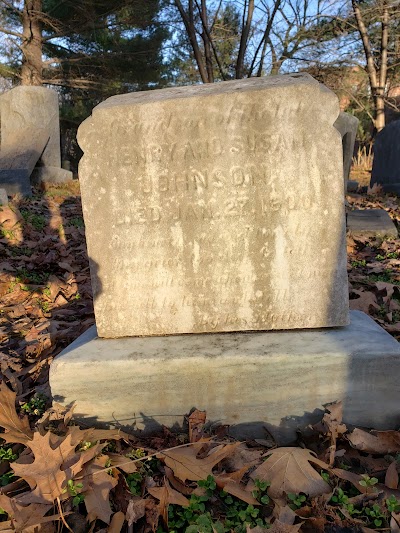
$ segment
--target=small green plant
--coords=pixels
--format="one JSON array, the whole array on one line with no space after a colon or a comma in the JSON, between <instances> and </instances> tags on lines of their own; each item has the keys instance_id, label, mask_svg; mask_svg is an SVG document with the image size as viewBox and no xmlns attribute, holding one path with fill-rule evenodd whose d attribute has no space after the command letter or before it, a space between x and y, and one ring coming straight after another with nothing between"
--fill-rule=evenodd
<instances>
[{"instance_id":1,"label":"small green plant","mask_svg":"<svg viewBox=\"0 0 400 533\"><path fill-rule=\"evenodd\" d=\"M45 410L45 407L48 400L47 396L43 394L35 394L30 400L22 405L21 408L25 413L37 416L42 416Z\"/></svg>"},{"instance_id":2,"label":"small green plant","mask_svg":"<svg viewBox=\"0 0 400 533\"><path fill-rule=\"evenodd\" d=\"M39 285L47 281L51 273L45 272L39 272L31 271L25 268L18 268L17 271L16 282L19 283L26 283L26 282Z\"/></svg>"},{"instance_id":3,"label":"small green plant","mask_svg":"<svg viewBox=\"0 0 400 533\"><path fill-rule=\"evenodd\" d=\"M267 505L270 501L270 499L268 495L267 496L267 491L271 483L267 481L262 481L258 479L254 481L256 489L252 491L252 494L255 499L261 503L265 505Z\"/></svg>"},{"instance_id":4,"label":"small green plant","mask_svg":"<svg viewBox=\"0 0 400 533\"><path fill-rule=\"evenodd\" d=\"M391 494L390 498L389 498L385 500L386 506L389 512L392 513L399 513L400 511L400 503L393 494L392 496Z\"/></svg>"},{"instance_id":5,"label":"small green plant","mask_svg":"<svg viewBox=\"0 0 400 533\"><path fill-rule=\"evenodd\" d=\"M349 502L349 498L346 494L341 488L337 488L335 494L331 497L330 502L335 503L341 507L343 507L347 512L351 516L358 514L361 514L361 511L355 508L354 504L350 503Z\"/></svg>"},{"instance_id":6,"label":"small green plant","mask_svg":"<svg viewBox=\"0 0 400 533\"><path fill-rule=\"evenodd\" d=\"M330 477L328 472L323 471L322 470L320 474L322 478L326 483L329 483L330 481Z\"/></svg>"},{"instance_id":7,"label":"small green plant","mask_svg":"<svg viewBox=\"0 0 400 533\"><path fill-rule=\"evenodd\" d=\"M84 487L82 483L77 483L75 484L73 480L68 480L67 485L67 489L64 491L67 492L68 490L68 494L73 498L72 502L73 506L78 507L80 503L84 502L84 494L77 492Z\"/></svg>"},{"instance_id":8,"label":"small green plant","mask_svg":"<svg viewBox=\"0 0 400 533\"><path fill-rule=\"evenodd\" d=\"M0 236L9 240L13 240L15 238L15 234L14 231L10 230L7 230L3 228L0 228Z\"/></svg>"},{"instance_id":9,"label":"small green plant","mask_svg":"<svg viewBox=\"0 0 400 533\"><path fill-rule=\"evenodd\" d=\"M125 477L127 484L132 495L139 496L141 495L141 487L143 479L143 477L139 472L135 472L131 474L129 474Z\"/></svg>"},{"instance_id":10,"label":"small green plant","mask_svg":"<svg viewBox=\"0 0 400 533\"><path fill-rule=\"evenodd\" d=\"M0 460L3 461L14 461L18 456L17 454L13 453L13 451L11 447L5 448L7 447L0 447Z\"/></svg>"},{"instance_id":11,"label":"small green plant","mask_svg":"<svg viewBox=\"0 0 400 533\"><path fill-rule=\"evenodd\" d=\"M365 267L366 265L366 260L354 260L351 262L351 266L354 268L361 267Z\"/></svg>"},{"instance_id":12,"label":"small green plant","mask_svg":"<svg viewBox=\"0 0 400 533\"><path fill-rule=\"evenodd\" d=\"M37 299L36 301L38 306L44 313L48 313L50 310L50 302L46 300L42 299Z\"/></svg>"},{"instance_id":13,"label":"small green plant","mask_svg":"<svg viewBox=\"0 0 400 533\"><path fill-rule=\"evenodd\" d=\"M371 507L365 507L364 512L365 510L365 513L373 523L376 527L381 527L385 519L385 515L383 514L381 509L379 505L375 504Z\"/></svg>"},{"instance_id":14,"label":"small green plant","mask_svg":"<svg viewBox=\"0 0 400 533\"><path fill-rule=\"evenodd\" d=\"M10 471L0 476L0 486L3 487L11 483L14 480L11 478L15 477L15 476L14 472L10 470Z\"/></svg>"},{"instance_id":15,"label":"small green plant","mask_svg":"<svg viewBox=\"0 0 400 533\"><path fill-rule=\"evenodd\" d=\"M289 505L290 508L294 510L299 509L301 508L306 501L306 496L302 494L297 494L289 493L287 494L288 498L291 502Z\"/></svg>"},{"instance_id":16,"label":"small green plant","mask_svg":"<svg viewBox=\"0 0 400 533\"><path fill-rule=\"evenodd\" d=\"M371 478L371 477L366 474L364 474L360 477L364 478L358 482L362 486L368 488L366 489L372 488L378 483L378 479L374 477Z\"/></svg>"}]
</instances>

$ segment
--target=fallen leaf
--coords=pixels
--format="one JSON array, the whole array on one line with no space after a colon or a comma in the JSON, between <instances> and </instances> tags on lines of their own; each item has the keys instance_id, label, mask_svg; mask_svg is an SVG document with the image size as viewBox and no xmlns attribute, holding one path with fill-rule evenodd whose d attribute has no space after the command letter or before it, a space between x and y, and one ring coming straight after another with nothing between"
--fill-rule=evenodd
<instances>
[{"instance_id":1,"label":"fallen leaf","mask_svg":"<svg viewBox=\"0 0 400 533\"><path fill-rule=\"evenodd\" d=\"M193 443L198 441L202 436L202 430L204 425L206 421L206 411L201 411L197 409L191 413L188 418L189 432L189 442Z\"/></svg>"},{"instance_id":2,"label":"fallen leaf","mask_svg":"<svg viewBox=\"0 0 400 533\"><path fill-rule=\"evenodd\" d=\"M10 498L4 494L0 494L0 507L6 511L12 521L17 532L24 532L29 526L33 526L41 523L44 519L44 515L51 509L52 505L50 504L31 504L27 506L22 505L14 498ZM47 516L46 521L49 520Z\"/></svg>"},{"instance_id":3,"label":"fallen leaf","mask_svg":"<svg viewBox=\"0 0 400 533\"><path fill-rule=\"evenodd\" d=\"M343 409L342 402L336 402L325 407L328 412L324 414L322 422L325 426L327 435L330 436L331 442L329 449L329 466L333 466L335 460L336 446L336 442L338 438L348 431L346 425L342 423Z\"/></svg>"},{"instance_id":4,"label":"fallen leaf","mask_svg":"<svg viewBox=\"0 0 400 533\"><path fill-rule=\"evenodd\" d=\"M332 473L341 479L348 481L353 484L354 487L360 492L364 494L369 493L377 492L377 488L373 487L368 487L362 486L359 482L363 479L361 475L342 469L335 469L337 468L331 470Z\"/></svg>"},{"instance_id":5,"label":"fallen leaf","mask_svg":"<svg viewBox=\"0 0 400 533\"><path fill-rule=\"evenodd\" d=\"M155 487L147 489L150 494L159 500L159 513L162 517L165 523L168 524L168 508L170 504L178 505L184 507L188 507L190 503L188 499L185 496L178 492L169 485L167 478L164 478L164 486L160 487Z\"/></svg>"},{"instance_id":6,"label":"fallen leaf","mask_svg":"<svg viewBox=\"0 0 400 533\"><path fill-rule=\"evenodd\" d=\"M112 512L110 505L109 496L110 491L117 485L117 479L108 474L105 468L108 461L108 456L103 455L87 465L84 470L84 475L89 486L88 490L85 493L85 497L84 502L87 510L89 523L97 518L109 525Z\"/></svg>"},{"instance_id":7,"label":"fallen leaf","mask_svg":"<svg viewBox=\"0 0 400 533\"><path fill-rule=\"evenodd\" d=\"M283 447L269 451L264 455L267 459L249 475L253 480L258 479L262 481L269 481L271 484L267 492L271 498L281 498L284 494L293 493L297 494L302 492L312 497L331 491L330 487L321 477L311 465L310 462L326 469L330 468L327 464L316 458L310 450L306 449L291 447Z\"/></svg>"},{"instance_id":8,"label":"fallen leaf","mask_svg":"<svg viewBox=\"0 0 400 533\"><path fill-rule=\"evenodd\" d=\"M375 294L369 291L364 291L352 289L352 294L358 295L358 298L354 299L350 299L349 304L351 310L359 310L367 314L371 314L370 313L371 308L376 310L380 309Z\"/></svg>"},{"instance_id":9,"label":"fallen leaf","mask_svg":"<svg viewBox=\"0 0 400 533\"><path fill-rule=\"evenodd\" d=\"M368 453L385 455L386 454L395 453L400 451L400 432L391 430L387 431L373 431L369 432L356 428L348 435L346 437L354 448Z\"/></svg>"},{"instance_id":10,"label":"fallen leaf","mask_svg":"<svg viewBox=\"0 0 400 533\"><path fill-rule=\"evenodd\" d=\"M17 414L15 406L16 399L16 395L3 381L0 385L0 426L4 428L6 432L0 436L8 443L17 443L26 444L32 439L33 433L30 428L28 418L25 416L21 418Z\"/></svg>"},{"instance_id":11,"label":"fallen leaf","mask_svg":"<svg viewBox=\"0 0 400 533\"><path fill-rule=\"evenodd\" d=\"M17 499L22 503L53 503L55 499L63 494L68 479L65 471L61 470L61 466L68 461L71 456L75 454L75 445L71 445L71 440L70 436L65 437L53 450L51 443L52 434L49 432L43 436L37 432L33 434L33 438L28 444L34 455L34 462L30 464L21 464L18 462L11 463L11 467L17 476L24 478L30 486L33 491Z\"/></svg>"},{"instance_id":12,"label":"fallen leaf","mask_svg":"<svg viewBox=\"0 0 400 533\"><path fill-rule=\"evenodd\" d=\"M146 500L142 498L134 498L129 501L126 514L126 518L129 527L136 522L145 515L146 507Z\"/></svg>"},{"instance_id":13,"label":"fallen leaf","mask_svg":"<svg viewBox=\"0 0 400 533\"><path fill-rule=\"evenodd\" d=\"M187 480L196 481L206 479L208 475L212 474L213 467L233 452L240 443L228 444L224 446L218 447L219 449L215 451L211 450L210 454L203 458L199 459L196 455L204 445L204 443L200 442L186 446L171 449L166 452L161 452L156 456L163 460L167 466L173 470L175 476L183 482Z\"/></svg>"},{"instance_id":14,"label":"fallen leaf","mask_svg":"<svg viewBox=\"0 0 400 533\"><path fill-rule=\"evenodd\" d=\"M232 481L225 484L223 490L228 493L244 501L250 505L256 506L261 505L252 495L250 491L245 490L245 488L242 484Z\"/></svg>"},{"instance_id":15,"label":"fallen leaf","mask_svg":"<svg viewBox=\"0 0 400 533\"><path fill-rule=\"evenodd\" d=\"M128 458L122 455L117 454L113 454L109 453L109 458L111 462L111 466L115 467L119 469L128 474L129 474L133 473L137 471L137 467L135 462Z\"/></svg>"},{"instance_id":16,"label":"fallen leaf","mask_svg":"<svg viewBox=\"0 0 400 533\"><path fill-rule=\"evenodd\" d=\"M393 461L388 468L386 472L385 479L385 484L388 488L393 489L397 489L398 485L399 478L397 470L397 462Z\"/></svg>"}]
</instances>

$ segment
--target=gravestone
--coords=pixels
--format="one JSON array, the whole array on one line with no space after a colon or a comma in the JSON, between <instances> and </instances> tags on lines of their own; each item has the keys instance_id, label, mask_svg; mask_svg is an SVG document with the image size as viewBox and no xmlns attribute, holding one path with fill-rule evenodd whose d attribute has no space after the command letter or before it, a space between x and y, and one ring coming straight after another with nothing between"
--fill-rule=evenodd
<instances>
[{"instance_id":1,"label":"gravestone","mask_svg":"<svg viewBox=\"0 0 400 533\"><path fill-rule=\"evenodd\" d=\"M370 186L377 184L382 185L384 192L392 192L400 195L400 119L389 124L378 133L375 139L374 146L374 156L373 163Z\"/></svg>"},{"instance_id":2,"label":"gravestone","mask_svg":"<svg viewBox=\"0 0 400 533\"><path fill-rule=\"evenodd\" d=\"M156 91L112 97L94 109L92 116L81 125L78 140L85 154L80 164L82 199L95 304L96 327L91 328L55 358L50 370L50 385L54 399L65 404L76 402L76 415L90 423L121 426L128 430L152 431L164 424L175 427L192 406L207 410L210 421L235 425L235 436L265 437L265 426L284 443L294 437L296 428L315 421L315 411L325 403L343 399L345 421L378 426L398 423L399 344L363 313L352 312L349 326L346 267L342 148L340 135L333 125L340 111L336 96L305 73Z\"/></svg>"},{"instance_id":3,"label":"gravestone","mask_svg":"<svg viewBox=\"0 0 400 533\"><path fill-rule=\"evenodd\" d=\"M348 185L355 143L359 120L354 116L341 111L334 125L336 129L340 132L342 138L343 160L343 171L345 194L348 190Z\"/></svg>"},{"instance_id":4,"label":"gravestone","mask_svg":"<svg viewBox=\"0 0 400 533\"><path fill-rule=\"evenodd\" d=\"M14 194L18 192L26 196L31 196L31 176L36 164L38 169L35 173L34 182L38 183L42 181L58 182L72 180L72 173L61 169L60 132L58 95L56 91L42 87L30 86L18 86L0 96L1 132L0 159L0 184L7 189L8 194ZM44 134L48 135L45 144L41 147L40 143ZM32 160L36 159L32 167ZM10 167L10 160L14 161Z\"/></svg>"},{"instance_id":5,"label":"gravestone","mask_svg":"<svg viewBox=\"0 0 400 533\"><path fill-rule=\"evenodd\" d=\"M50 139L42 155L42 165L49 166L61 167L59 111L58 95L56 91L42 87L34 86L18 86L0 96L1 130L1 147L13 145L13 137L17 131L18 134L28 129L48 129Z\"/></svg>"},{"instance_id":6,"label":"gravestone","mask_svg":"<svg viewBox=\"0 0 400 533\"><path fill-rule=\"evenodd\" d=\"M26 128L23 130L14 132L8 136L8 142L1 146L0 155L0 185L6 189L8 194L11 195L19 193L25 196L31 196L31 184L30 177L34 169L36 164L42 155L49 141L49 134L48 129Z\"/></svg>"},{"instance_id":7,"label":"gravestone","mask_svg":"<svg viewBox=\"0 0 400 533\"><path fill-rule=\"evenodd\" d=\"M79 128L78 140L84 153L79 172L94 292L96 322L100 337L305 328L340 326L348 323L348 310L341 139L333 125L338 113L337 97L308 75L297 74L128 94L110 98L95 108L92 115Z\"/></svg>"}]
</instances>

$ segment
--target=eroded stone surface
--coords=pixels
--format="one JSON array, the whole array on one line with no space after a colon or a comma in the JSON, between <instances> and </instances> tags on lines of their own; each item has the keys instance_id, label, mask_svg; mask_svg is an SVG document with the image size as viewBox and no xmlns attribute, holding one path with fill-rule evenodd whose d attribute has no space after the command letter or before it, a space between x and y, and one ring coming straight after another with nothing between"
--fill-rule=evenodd
<instances>
[{"instance_id":1,"label":"eroded stone surface","mask_svg":"<svg viewBox=\"0 0 400 533\"><path fill-rule=\"evenodd\" d=\"M235 434L254 436L266 437L261 427L266 423L279 442L295 438L295 429L317 421L321 415L314 412L328 402L343 400L345 421L355 425L384 429L397 428L400 422L399 406L400 382L400 344L369 317L360 311L351 311L351 325L343 328L297 331L239 333L116 339L98 339L94 327L85 333L54 359L50 371L50 385L53 399L66 405L76 401L75 415L90 424L121 425L131 429L152 431L164 424L169 427L182 424L183 417L193 406L206 410L208 420L225 424L239 424Z\"/></svg>"},{"instance_id":2,"label":"eroded stone surface","mask_svg":"<svg viewBox=\"0 0 400 533\"><path fill-rule=\"evenodd\" d=\"M61 167L60 140L59 113L58 95L56 91L44 87L28 86L18 86L0 96L1 130L1 149L12 144L15 133L19 133L23 132L29 128L40 130L45 129L49 131L50 139L42 155L41 160L43 165Z\"/></svg>"},{"instance_id":3,"label":"eroded stone surface","mask_svg":"<svg viewBox=\"0 0 400 533\"><path fill-rule=\"evenodd\" d=\"M92 116L80 126L78 140L84 152L79 171L95 302L96 323L100 337L174 334L181 333L306 328L343 325L348 323L348 308L341 137L333 125L339 113L338 101L335 95L307 75L296 74L136 93L112 97L94 109Z\"/></svg>"}]
</instances>

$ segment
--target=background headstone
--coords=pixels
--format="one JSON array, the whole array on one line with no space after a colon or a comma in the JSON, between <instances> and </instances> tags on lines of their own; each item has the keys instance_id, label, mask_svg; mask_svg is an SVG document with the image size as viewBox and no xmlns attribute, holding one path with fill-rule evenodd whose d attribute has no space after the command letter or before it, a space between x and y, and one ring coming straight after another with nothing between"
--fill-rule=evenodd
<instances>
[{"instance_id":1,"label":"background headstone","mask_svg":"<svg viewBox=\"0 0 400 533\"><path fill-rule=\"evenodd\" d=\"M113 96L95 108L92 116L81 125L77 136L84 155L80 165L80 180L99 337L111 337L228 331L312 328L344 325L348 323L348 307L341 137L333 125L339 113L337 96L306 74L294 74Z\"/></svg>"},{"instance_id":2,"label":"background headstone","mask_svg":"<svg viewBox=\"0 0 400 533\"><path fill-rule=\"evenodd\" d=\"M374 144L374 157L371 178L371 188L375 183L380 184L385 192L393 192L400 195L400 119L389 124L377 134Z\"/></svg>"},{"instance_id":3,"label":"background headstone","mask_svg":"<svg viewBox=\"0 0 400 533\"><path fill-rule=\"evenodd\" d=\"M334 124L335 128L339 131L342 137L343 159L343 171L345 194L348 189L348 183L352 161L356 136L358 128L359 120L354 116L344 112L340 112L339 116Z\"/></svg>"},{"instance_id":4,"label":"background headstone","mask_svg":"<svg viewBox=\"0 0 400 533\"><path fill-rule=\"evenodd\" d=\"M48 129L50 138L45 150L42 155L41 160L43 165L50 166L61 167L59 111L58 95L56 91L42 87L32 86L18 86L0 96L1 130L1 149L12 144L15 133L20 133L32 128L37 130Z\"/></svg>"}]
</instances>

